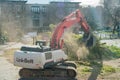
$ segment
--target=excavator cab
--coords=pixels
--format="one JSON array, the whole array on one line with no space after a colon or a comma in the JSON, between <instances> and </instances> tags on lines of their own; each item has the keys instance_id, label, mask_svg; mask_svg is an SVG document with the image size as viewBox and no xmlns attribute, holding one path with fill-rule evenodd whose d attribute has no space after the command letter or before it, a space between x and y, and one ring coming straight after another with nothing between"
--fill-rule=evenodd
<instances>
[{"instance_id":1,"label":"excavator cab","mask_svg":"<svg viewBox=\"0 0 120 80\"><path fill-rule=\"evenodd\" d=\"M41 41L36 41L35 45L44 46L48 45L46 44L48 43L44 40L39 40Z\"/></svg>"},{"instance_id":2,"label":"excavator cab","mask_svg":"<svg viewBox=\"0 0 120 80\"><path fill-rule=\"evenodd\" d=\"M41 41L36 41L35 45L36 45L40 46L43 52L46 51L50 51L52 49L47 45L47 41L45 40L39 40Z\"/></svg>"}]
</instances>

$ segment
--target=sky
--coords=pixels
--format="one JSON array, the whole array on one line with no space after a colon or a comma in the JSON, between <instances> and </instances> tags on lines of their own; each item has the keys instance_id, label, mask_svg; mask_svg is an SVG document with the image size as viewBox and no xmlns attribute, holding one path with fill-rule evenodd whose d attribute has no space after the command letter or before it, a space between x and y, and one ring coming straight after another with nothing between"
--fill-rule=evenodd
<instances>
[{"instance_id":1,"label":"sky","mask_svg":"<svg viewBox=\"0 0 120 80\"><path fill-rule=\"evenodd\" d=\"M28 3L32 3L43 4L47 4L51 1L65 1L78 2L82 2L81 5L91 5L95 6L98 5L100 0L28 0Z\"/></svg>"}]
</instances>

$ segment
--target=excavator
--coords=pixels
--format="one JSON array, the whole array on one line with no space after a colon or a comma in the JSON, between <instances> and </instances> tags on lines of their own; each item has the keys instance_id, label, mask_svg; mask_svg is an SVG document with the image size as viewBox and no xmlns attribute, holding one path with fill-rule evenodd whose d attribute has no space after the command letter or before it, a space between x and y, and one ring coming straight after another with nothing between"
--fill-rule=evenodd
<instances>
[{"instance_id":1,"label":"excavator","mask_svg":"<svg viewBox=\"0 0 120 80\"><path fill-rule=\"evenodd\" d=\"M69 28L76 23L80 24L80 25L84 32L83 39L86 44L87 47L93 46L94 42L94 38L93 34L92 34L89 26L83 16L79 9L76 10L67 16L57 25L55 30L50 41L50 46L46 46L45 43L45 41L40 41L36 42L36 45L30 46L22 46L20 50L15 51L14 56L14 65L17 66L22 67L22 68L19 72L19 76L23 78L46 77L64 77L75 78L77 74L76 68L77 68L76 64L74 62L68 61L68 57L63 50L64 40L62 38L64 32L66 28Z\"/></svg>"}]
</instances>

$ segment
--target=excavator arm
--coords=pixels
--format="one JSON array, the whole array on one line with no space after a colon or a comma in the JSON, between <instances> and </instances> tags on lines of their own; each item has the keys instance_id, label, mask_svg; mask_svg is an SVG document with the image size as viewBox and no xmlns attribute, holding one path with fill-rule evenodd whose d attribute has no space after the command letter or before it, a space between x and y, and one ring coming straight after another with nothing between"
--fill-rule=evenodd
<instances>
[{"instance_id":1,"label":"excavator arm","mask_svg":"<svg viewBox=\"0 0 120 80\"><path fill-rule=\"evenodd\" d=\"M64 42L65 41L61 40L61 38L63 34L65 29L71 27L73 24L78 23L80 24L83 29L85 34L87 34L87 37L90 33L90 28L83 16L79 9L77 9L77 10L73 12L69 15L64 18L57 26L52 36L51 43L50 42L50 47L53 49L61 49L63 45Z\"/></svg>"}]
</instances>

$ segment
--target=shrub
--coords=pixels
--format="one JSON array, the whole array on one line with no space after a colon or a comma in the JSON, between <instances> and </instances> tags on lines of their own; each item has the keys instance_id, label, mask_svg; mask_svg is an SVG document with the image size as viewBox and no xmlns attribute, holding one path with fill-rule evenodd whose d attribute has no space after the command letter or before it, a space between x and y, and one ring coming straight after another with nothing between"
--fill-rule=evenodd
<instances>
[{"instance_id":1,"label":"shrub","mask_svg":"<svg viewBox=\"0 0 120 80\"><path fill-rule=\"evenodd\" d=\"M95 46L91 48L89 48L89 51L90 53L88 57L89 60L100 59L111 59L115 57L120 57L120 49L116 47L112 46L107 46L103 44L100 43L99 40L98 40Z\"/></svg>"},{"instance_id":2,"label":"shrub","mask_svg":"<svg viewBox=\"0 0 120 80\"><path fill-rule=\"evenodd\" d=\"M6 34L5 36L2 32L0 35L0 44L3 44L8 41L8 38Z\"/></svg>"},{"instance_id":3,"label":"shrub","mask_svg":"<svg viewBox=\"0 0 120 80\"><path fill-rule=\"evenodd\" d=\"M65 41L64 39L65 43L64 48L65 52L68 56L70 60L77 60L77 57L76 52L78 48L77 39L76 41L75 37L73 33L66 33L65 32L64 37L66 37Z\"/></svg>"},{"instance_id":4,"label":"shrub","mask_svg":"<svg viewBox=\"0 0 120 80\"><path fill-rule=\"evenodd\" d=\"M83 36L77 35L79 34L70 33L66 33L65 32L64 37L66 37L65 42L65 47L64 45L65 49L64 48L65 52L68 56L70 60L78 60L86 58L86 56L87 56L89 52L86 47L82 44L81 45L81 41L79 39Z\"/></svg>"},{"instance_id":5,"label":"shrub","mask_svg":"<svg viewBox=\"0 0 120 80\"><path fill-rule=\"evenodd\" d=\"M96 45L90 48L89 47L89 52L90 52L88 56L88 59L91 59L89 60L94 59L101 59L102 57L103 52L104 54L104 50L101 48L103 47L100 43L98 39L96 42Z\"/></svg>"}]
</instances>

